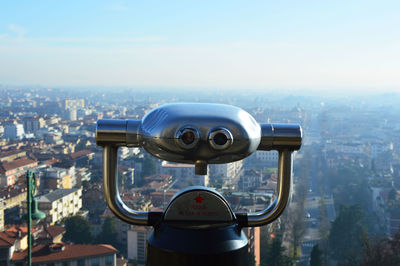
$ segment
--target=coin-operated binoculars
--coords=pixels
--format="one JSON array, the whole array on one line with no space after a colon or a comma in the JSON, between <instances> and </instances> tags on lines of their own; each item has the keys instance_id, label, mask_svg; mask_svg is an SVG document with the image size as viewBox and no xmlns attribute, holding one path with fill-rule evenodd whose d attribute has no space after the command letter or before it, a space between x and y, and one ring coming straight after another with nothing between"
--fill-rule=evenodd
<instances>
[{"instance_id":1,"label":"coin-operated binoculars","mask_svg":"<svg viewBox=\"0 0 400 266\"><path fill-rule=\"evenodd\" d=\"M219 265L241 266L246 265L248 241L241 228L261 226L272 222L281 215L289 199L291 186L292 152L301 148L302 130L298 124L260 124L247 112L234 106L215 104L169 104L153 109L141 120L98 120L96 134L97 144L103 146L103 168L105 197L109 207L116 216L129 224L153 226L153 230L147 241L147 251L146 266L173 265L187 266L200 265ZM222 195L212 189L200 186L187 188L177 193L163 212L136 211L126 206L119 197L117 177L117 151L119 146L141 147L154 156L161 159L174 162L194 164L196 175L207 175L207 164L216 164L227 163L243 159L257 150L275 150L279 151L277 194L272 203L262 211L250 213L235 213Z\"/></svg>"}]
</instances>

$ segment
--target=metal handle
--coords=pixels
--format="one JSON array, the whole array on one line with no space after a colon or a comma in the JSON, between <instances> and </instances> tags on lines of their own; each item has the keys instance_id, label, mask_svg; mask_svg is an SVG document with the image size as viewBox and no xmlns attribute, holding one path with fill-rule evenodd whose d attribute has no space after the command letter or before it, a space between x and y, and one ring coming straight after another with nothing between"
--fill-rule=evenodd
<instances>
[{"instance_id":1,"label":"metal handle","mask_svg":"<svg viewBox=\"0 0 400 266\"><path fill-rule=\"evenodd\" d=\"M106 197L106 201L111 211L119 218L128 223L138 225L149 225L149 212L145 211L137 211L130 208L124 204L120 197L118 188L117 171L117 157L118 147L114 145L105 145L103 148L103 166L104 186L104 190Z\"/></svg>"},{"instance_id":2,"label":"metal handle","mask_svg":"<svg viewBox=\"0 0 400 266\"><path fill-rule=\"evenodd\" d=\"M258 150L278 150L279 154L278 161L278 170L277 195L274 200L266 209L262 211L245 214L241 221L244 226L260 226L271 223L279 217L285 209L290 197L290 190L292 182L291 178L292 172L292 151L300 149L302 142L302 130L299 124L261 124L261 141Z\"/></svg>"},{"instance_id":3,"label":"metal handle","mask_svg":"<svg viewBox=\"0 0 400 266\"><path fill-rule=\"evenodd\" d=\"M292 161L292 151L286 150L279 150L278 173L278 181L277 186L278 194L275 198L273 202L264 210L259 212L247 213L247 222L245 222L245 226L253 227L268 224L275 220L281 215L285 208L289 200L291 183L291 177L292 169L291 171Z\"/></svg>"}]
</instances>

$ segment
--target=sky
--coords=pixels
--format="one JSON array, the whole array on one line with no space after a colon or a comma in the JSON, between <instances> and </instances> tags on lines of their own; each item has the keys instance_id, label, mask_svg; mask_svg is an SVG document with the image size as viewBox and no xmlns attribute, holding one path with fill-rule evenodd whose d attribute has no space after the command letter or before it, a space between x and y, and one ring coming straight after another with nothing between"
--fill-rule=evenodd
<instances>
[{"instance_id":1,"label":"sky","mask_svg":"<svg viewBox=\"0 0 400 266\"><path fill-rule=\"evenodd\" d=\"M338 0L332 1L286 0L244 1L226 0L210 1L155 1L151 0L113 1L13 1L3 0L0 9L0 84L10 85L75 86L187 87L229 89L260 89L372 90L400 91L400 1Z\"/></svg>"}]
</instances>

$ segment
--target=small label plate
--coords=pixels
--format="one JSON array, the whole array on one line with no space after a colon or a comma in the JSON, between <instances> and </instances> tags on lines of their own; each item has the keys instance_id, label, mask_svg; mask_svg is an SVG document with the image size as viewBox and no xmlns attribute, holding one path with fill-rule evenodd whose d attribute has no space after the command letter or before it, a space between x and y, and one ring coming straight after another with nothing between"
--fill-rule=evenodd
<instances>
[{"instance_id":1,"label":"small label plate","mask_svg":"<svg viewBox=\"0 0 400 266\"><path fill-rule=\"evenodd\" d=\"M206 221L229 222L233 221L233 215L231 209L224 199L215 192L208 190L191 190L177 196L170 204L165 213L164 220L169 221Z\"/></svg>"}]
</instances>

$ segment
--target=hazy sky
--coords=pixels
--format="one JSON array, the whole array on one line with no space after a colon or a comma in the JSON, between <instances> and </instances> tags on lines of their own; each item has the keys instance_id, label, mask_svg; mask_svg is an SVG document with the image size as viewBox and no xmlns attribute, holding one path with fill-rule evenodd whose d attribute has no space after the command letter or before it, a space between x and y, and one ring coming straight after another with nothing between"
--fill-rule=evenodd
<instances>
[{"instance_id":1,"label":"hazy sky","mask_svg":"<svg viewBox=\"0 0 400 266\"><path fill-rule=\"evenodd\" d=\"M355 89L383 89L400 91L400 1L337 0L327 1L288 0L284 1L220 1L154 1L150 0L130 1L11 1L2 1L0 9L0 84L39 84L47 86L136 86L234 88L252 87L262 89L266 88Z\"/></svg>"}]
</instances>

